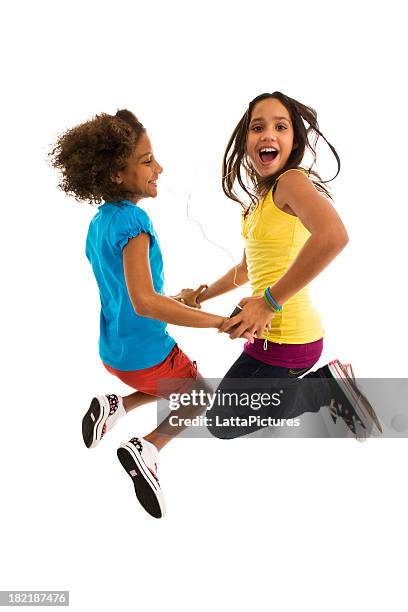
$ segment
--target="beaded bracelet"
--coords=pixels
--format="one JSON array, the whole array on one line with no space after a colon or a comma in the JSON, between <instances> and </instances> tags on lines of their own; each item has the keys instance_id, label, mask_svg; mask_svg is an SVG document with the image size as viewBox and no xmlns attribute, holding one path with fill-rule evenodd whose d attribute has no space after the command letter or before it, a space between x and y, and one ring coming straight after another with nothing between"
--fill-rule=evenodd
<instances>
[{"instance_id":1,"label":"beaded bracelet","mask_svg":"<svg viewBox=\"0 0 408 612\"><path fill-rule=\"evenodd\" d=\"M268 286L265 290L264 294L264 298L269 308L275 312L281 312L283 307L279 305L273 297L270 292L269 288Z\"/></svg>"}]
</instances>

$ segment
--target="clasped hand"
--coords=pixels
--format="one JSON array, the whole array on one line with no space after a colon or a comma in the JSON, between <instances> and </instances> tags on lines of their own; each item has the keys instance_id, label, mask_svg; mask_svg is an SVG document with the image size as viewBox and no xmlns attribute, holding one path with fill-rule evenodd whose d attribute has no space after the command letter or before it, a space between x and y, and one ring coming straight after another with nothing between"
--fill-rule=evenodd
<instances>
[{"instance_id":1,"label":"clasped hand","mask_svg":"<svg viewBox=\"0 0 408 612\"><path fill-rule=\"evenodd\" d=\"M219 332L228 333L231 339L242 337L249 339L254 336L261 337L265 330L269 329L269 325L275 314L266 304L263 297L254 296L242 299L238 305L243 309L240 313L231 318L226 318L219 328ZM202 292L206 290L208 285L201 285L195 290L189 288L183 289L173 298L191 307L200 309L201 305L198 299Z\"/></svg>"},{"instance_id":2,"label":"clasped hand","mask_svg":"<svg viewBox=\"0 0 408 612\"><path fill-rule=\"evenodd\" d=\"M228 333L231 339L235 339L246 334L260 338L264 332L268 330L271 322L275 314L266 304L262 296L255 296L242 299L238 304L243 310L234 317L226 319L219 329L219 332Z\"/></svg>"},{"instance_id":3,"label":"clasped hand","mask_svg":"<svg viewBox=\"0 0 408 612\"><path fill-rule=\"evenodd\" d=\"M194 290L190 288L186 288L181 290L176 296L172 296L174 299L190 307L195 308L201 309L201 305L198 300L198 298L203 291L208 288L208 285L202 284L198 288Z\"/></svg>"}]
</instances>

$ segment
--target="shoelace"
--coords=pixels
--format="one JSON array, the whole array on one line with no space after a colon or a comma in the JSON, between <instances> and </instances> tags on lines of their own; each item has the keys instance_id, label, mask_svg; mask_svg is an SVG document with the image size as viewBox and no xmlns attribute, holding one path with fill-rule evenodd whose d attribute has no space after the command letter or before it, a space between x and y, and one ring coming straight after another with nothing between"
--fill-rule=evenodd
<instances>
[{"instance_id":1,"label":"shoelace","mask_svg":"<svg viewBox=\"0 0 408 612\"><path fill-rule=\"evenodd\" d=\"M337 422L337 418L342 418L348 428L356 435L356 424L359 424L363 429L367 429L364 424L353 409L346 408L345 409L341 403L336 403L336 399L332 398L328 407L330 414L335 424Z\"/></svg>"}]
</instances>

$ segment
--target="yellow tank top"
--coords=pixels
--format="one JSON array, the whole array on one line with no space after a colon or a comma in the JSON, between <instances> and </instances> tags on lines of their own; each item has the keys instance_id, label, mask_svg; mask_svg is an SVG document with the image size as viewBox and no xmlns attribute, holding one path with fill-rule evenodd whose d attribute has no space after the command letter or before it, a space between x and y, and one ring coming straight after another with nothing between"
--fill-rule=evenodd
<instances>
[{"instance_id":1,"label":"yellow tank top","mask_svg":"<svg viewBox=\"0 0 408 612\"><path fill-rule=\"evenodd\" d=\"M245 240L245 246L249 280L253 291L252 295L257 296L263 295L265 288L274 284L287 270L297 256L310 234L298 218L279 209L274 202L272 188L254 210L242 218L242 234ZM282 312L275 315L271 322L271 326L268 334L262 336L275 343L300 344L313 342L323 337L324 333L319 315L313 306L306 286L286 302L283 306ZM305 171L292 169L296 171Z\"/></svg>"}]
</instances>

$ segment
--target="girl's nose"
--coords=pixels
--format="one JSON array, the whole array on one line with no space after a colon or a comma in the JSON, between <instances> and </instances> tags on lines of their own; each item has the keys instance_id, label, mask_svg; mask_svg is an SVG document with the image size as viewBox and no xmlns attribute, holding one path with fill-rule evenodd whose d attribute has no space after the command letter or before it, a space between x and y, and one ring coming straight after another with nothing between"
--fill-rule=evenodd
<instances>
[{"instance_id":1,"label":"girl's nose","mask_svg":"<svg viewBox=\"0 0 408 612\"><path fill-rule=\"evenodd\" d=\"M276 136L275 136L271 134L272 135L264 135L262 138L262 140L271 140L276 141Z\"/></svg>"}]
</instances>

